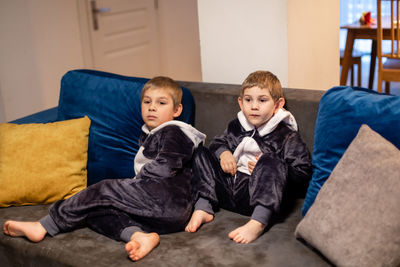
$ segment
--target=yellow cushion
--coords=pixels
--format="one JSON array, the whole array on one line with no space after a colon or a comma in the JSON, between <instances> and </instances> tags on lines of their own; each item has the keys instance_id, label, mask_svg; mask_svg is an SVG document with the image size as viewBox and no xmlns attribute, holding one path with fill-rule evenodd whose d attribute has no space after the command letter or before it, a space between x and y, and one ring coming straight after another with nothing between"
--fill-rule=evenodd
<instances>
[{"instance_id":1,"label":"yellow cushion","mask_svg":"<svg viewBox=\"0 0 400 267\"><path fill-rule=\"evenodd\" d=\"M87 155L90 120L87 116L83 118L44 124L24 124L20 125L9 123L0 123L0 207L53 203L58 200L70 197L85 188L87 183Z\"/></svg>"}]
</instances>

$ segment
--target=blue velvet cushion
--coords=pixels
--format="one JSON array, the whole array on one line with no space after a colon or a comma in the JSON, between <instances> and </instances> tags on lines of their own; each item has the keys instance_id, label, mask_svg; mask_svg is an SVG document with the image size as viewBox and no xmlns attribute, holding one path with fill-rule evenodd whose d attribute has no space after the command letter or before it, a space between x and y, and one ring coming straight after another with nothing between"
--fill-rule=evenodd
<instances>
[{"instance_id":1,"label":"blue velvet cushion","mask_svg":"<svg viewBox=\"0 0 400 267\"><path fill-rule=\"evenodd\" d=\"M347 87L334 87L326 92L321 99L316 122L314 136L313 157L313 174L307 192L302 210L303 217L309 208L313 203L320 189L357 133L362 124L366 124L400 149L400 97L377 93L368 89Z\"/></svg>"},{"instance_id":2,"label":"blue velvet cushion","mask_svg":"<svg viewBox=\"0 0 400 267\"><path fill-rule=\"evenodd\" d=\"M54 107L49 109L48 109L29 115L22 118L17 119L13 121L10 122L12 123L20 124L33 123L45 123L54 122L57 120L58 108L59 107Z\"/></svg>"},{"instance_id":3,"label":"blue velvet cushion","mask_svg":"<svg viewBox=\"0 0 400 267\"><path fill-rule=\"evenodd\" d=\"M143 123L141 116L140 97L141 90L148 79L124 76L92 70L75 70L67 72L62 78L57 120L64 120L81 117L87 115L91 120L91 124L89 136L88 161L88 185L107 179L125 178L134 177L134 158L139 148L138 141ZM183 93L182 103L184 108L182 114L178 119L191 124L194 122L194 101L192 95L185 87Z\"/></svg>"}]
</instances>

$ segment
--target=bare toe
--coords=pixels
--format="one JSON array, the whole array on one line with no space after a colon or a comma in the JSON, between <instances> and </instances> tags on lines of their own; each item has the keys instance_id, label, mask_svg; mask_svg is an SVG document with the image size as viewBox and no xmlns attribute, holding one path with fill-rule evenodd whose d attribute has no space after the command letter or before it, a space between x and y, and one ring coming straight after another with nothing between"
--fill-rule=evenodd
<instances>
[{"instance_id":1,"label":"bare toe","mask_svg":"<svg viewBox=\"0 0 400 267\"><path fill-rule=\"evenodd\" d=\"M188 224L185 229L186 232L195 232L199 229L201 225L212 221L214 217L213 215L206 212L202 210L195 210L193 213L191 218Z\"/></svg>"},{"instance_id":2,"label":"bare toe","mask_svg":"<svg viewBox=\"0 0 400 267\"><path fill-rule=\"evenodd\" d=\"M132 236L130 241L125 245L125 248L127 252L130 259L134 261L137 261L141 259L152 251L159 243L159 235L155 233L151 233L135 232Z\"/></svg>"},{"instance_id":3,"label":"bare toe","mask_svg":"<svg viewBox=\"0 0 400 267\"><path fill-rule=\"evenodd\" d=\"M251 219L249 222L242 226L229 233L228 237L237 243L241 243L246 244L251 242L255 240L264 232L265 226L265 225L255 220Z\"/></svg>"},{"instance_id":4,"label":"bare toe","mask_svg":"<svg viewBox=\"0 0 400 267\"><path fill-rule=\"evenodd\" d=\"M42 240L45 236L47 232L42 225L38 222L30 222L10 221L6 221L3 227L3 230L5 234L13 237L22 237L22 236L27 238L31 241L34 242L38 242Z\"/></svg>"}]
</instances>

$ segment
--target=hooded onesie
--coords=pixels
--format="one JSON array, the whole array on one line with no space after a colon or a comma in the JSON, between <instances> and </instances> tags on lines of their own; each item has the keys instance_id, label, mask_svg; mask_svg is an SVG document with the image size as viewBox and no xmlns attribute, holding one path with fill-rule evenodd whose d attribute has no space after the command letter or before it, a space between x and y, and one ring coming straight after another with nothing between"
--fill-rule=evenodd
<instances>
[{"instance_id":1,"label":"hooded onesie","mask_svg":"<svg viewBox=\"0 0 400 267\"><path fill-rule=\"evenodd\" d=\"M288 183L297 186L306 187L312 171L310 155L297 130L297 124L292 114L284 109L279 109L277 113L265 124L257 128L248 122L242 111L239 112L237 118L231 121L223 134L214 138L209 147L211 154L210 165L203 167L208 173L214 177L217 196L220 207L249 216L267 226L272 215L279 212L283 194ZM236 160L238 170L234 176L224 173L219 163L220 154L227 150L231 151ZM251 174L248 168L248 161L257 161L256 165Z\"/></svg>"},{"instance_id":2,"label":"hooded onesie","mask_svg":"<svg viewBox=\"0 0 400 267\"><path fill-rule=\"evenodd\" d=\"M92 185L68 199L58 201L50 207L49 215L41 219L40 222L51 236L61 232L65 232L81 227L87 227L113 239L128 242L132 234L139 229L146 232L156 232L160 234L181 231L186 225L190 218L196 198L200 195L198 189L213 186L206 182L192 180L192 155L205 139L205 135L188 124L178 121L168 121L149 131L145 124L142 128L143 132L139 140L140 148L134 160L136 177L126 179L108 179ZM209 194L212 190L207 189L201 196L213 202L216 197ZM205 177L201 175L197 177Z\"/></svg>"}]
</instances>

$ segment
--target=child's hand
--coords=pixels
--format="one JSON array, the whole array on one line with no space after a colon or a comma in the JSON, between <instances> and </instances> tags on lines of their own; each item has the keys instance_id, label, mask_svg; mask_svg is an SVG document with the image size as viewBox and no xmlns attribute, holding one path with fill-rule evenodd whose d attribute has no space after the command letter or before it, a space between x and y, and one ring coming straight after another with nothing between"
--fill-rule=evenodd
<instances>
[{"instance_id":1,"label":"child's hand","mask_svg":"<svg viewBox=\"0 0 400 267\"><path fill-rule=\"evenodd\" d=\"M248 168L250 173L252 173L254 169L259 158L259 156L257 156L256 159L256 161L249 161L248 164Z\"/></svg>"},{"instance_id":2,"label":"child's hand","mask_svg":"<svg viewBox=\"0 0 400 267\"><path fill-rule=\"evenodd\" d=\"M236 161L234 157L230 151L224 151L220 156L220 164L223 171L232 175L233 177L236 173L237 167Z\"/></svg>"}]
</instances>

